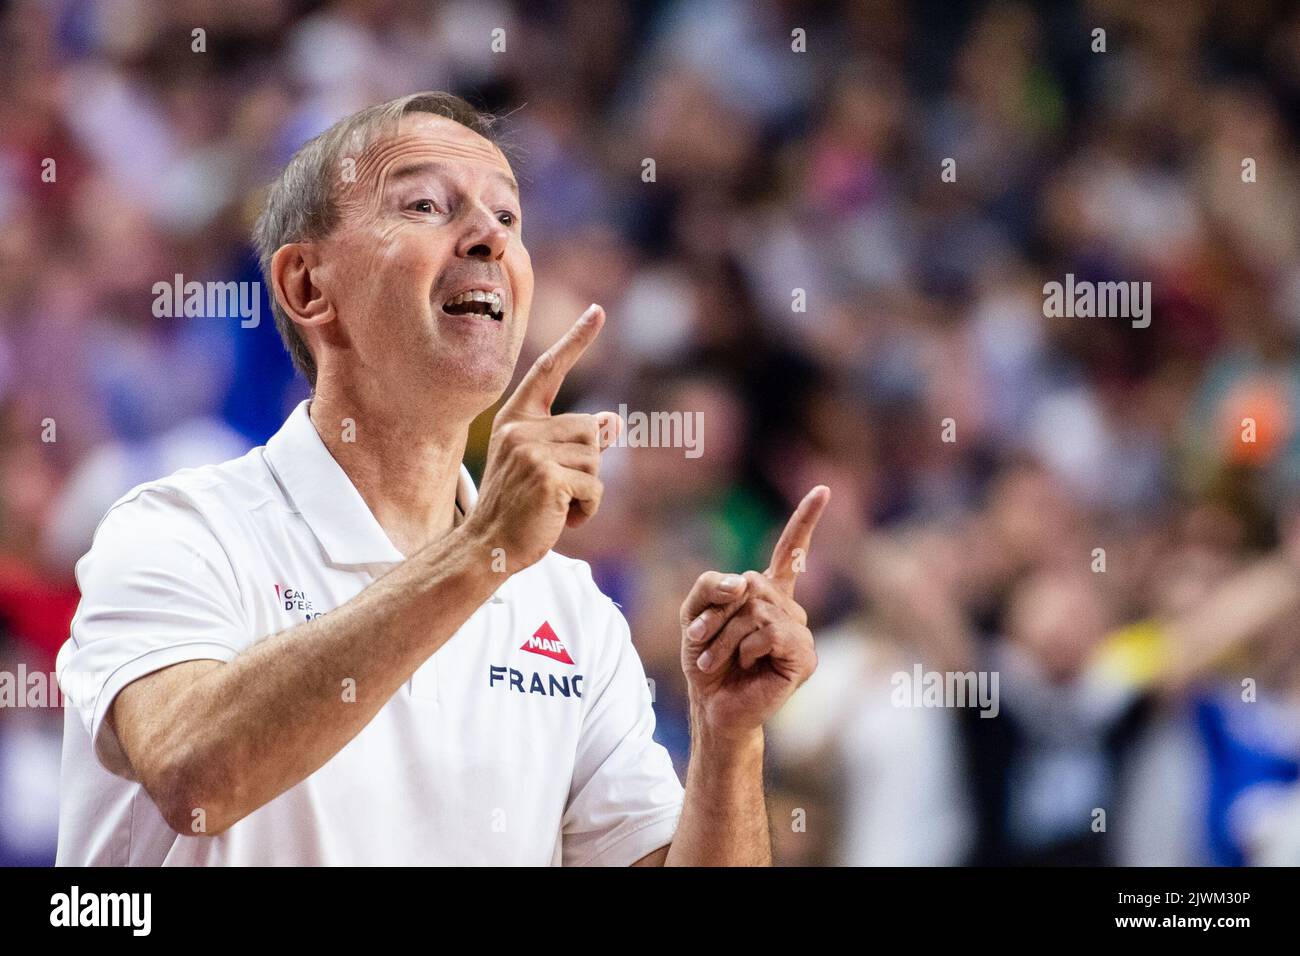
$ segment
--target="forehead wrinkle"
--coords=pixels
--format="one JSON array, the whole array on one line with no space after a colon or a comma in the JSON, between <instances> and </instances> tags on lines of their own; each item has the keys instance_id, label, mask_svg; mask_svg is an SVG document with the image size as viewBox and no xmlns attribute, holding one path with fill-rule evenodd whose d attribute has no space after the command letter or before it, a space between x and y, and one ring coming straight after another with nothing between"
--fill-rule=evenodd
<instances>
[{"instance_id":1,"label":"forehead wrinkle","mask_svg":"<svg viewBox=\"0 0 1300 956\"><path fill-rule=\"evenodd\" d=\"M381 203L391 175L398 163L411 154L424 155L427 162L447 167L447 163L438 160L468 161L487 164L493 167L493 174L499 177L518 194L518 189L504 155L495 145L475 134L473 141L467 136L460 139L431 136L429 132L415 133L408 132L382 137L371 143L357 159L355 182L348 184L348 192L354 200L377 209ZM349 205L346 197L340 197L340 206Z\"/></svg>"},{"instance_id":2,"label":"forehead wrinkle","mask_svg":"<svg viewBox=\"0 0 1300 956\"><path fill-rule=\"evenodd\" d=\"M391 166L403 155L409 153L424 153L435 159L465 160L486 163L499 169L509 169L504 156L497 147L473 133L475 140L466 138L432 137L427 133L421 134L403 133L396 136L382 138L364 151L357 164L359 173Z\"/></svg>"},{"instance_id":3,"label":"forehead wrinkle","mask_svg":"<svg viewBox=\"0 0 1300 956\"><path fill-rule=\"evenodd\" d=\"M414 160L412 163L383 170L382 175L383 190L395 183L414 178L430 173L438 174L448 171L448 163L433 159ZM513 177L500 169L493 169L489 175L518 194L518 186Z\"/></svg>"}]
</instances>

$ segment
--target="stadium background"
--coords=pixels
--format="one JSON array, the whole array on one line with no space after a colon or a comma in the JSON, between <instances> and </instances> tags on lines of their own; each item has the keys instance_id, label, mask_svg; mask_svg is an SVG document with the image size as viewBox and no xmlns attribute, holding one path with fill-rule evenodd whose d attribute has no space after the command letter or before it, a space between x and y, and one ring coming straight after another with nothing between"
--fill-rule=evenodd
<instances>
[{"instance_id":1,"label":"stadium background","mask_svg":"<svg viewBox=\"0 0 1300 956\"><path fill-rule=\"evenodd\" d=\"M654 685L660 737L684 772L687 742L676 608L700 569L763 567L775 532L802 491L822 481L835 492L799 590L819 640L820 671L771 728L769 779L780 863L1300 863L1300 662L1297 623L1300 536L1293 506L1300 469L1300 153L1300 12L1283 2L1069 3L530 2L21 0L0 8L0 672L50 670L77 600L72 568L109 503L136 483L261 444L302 396L264 304L257 329L227 318L154 319L152 285L173 278L257 281L247 238L262 187L303 141L353 109L413 90L448 88L507 116L538 287L524 359L532 359L591 300L605 304L611 321L562 393L565 407L703 412L704 455L690 460L681 449L615 449L606 458L607 498L597 521L561 541L623 606ZM53 860L62 715L55 707L0 707L0 863ZM1118 319L1044 319L1042 284L1065 277L1152 282L1155 306L1149 329ZM893 706L891 677L919 663L929 670L997 669L1002 715ZM481 466L486 419L468 453ZM1257 441L1240 440L1244 417L1257 421ZM791 51L793 29L806 30L807 52ZM941 180L943 159L956 159L956 182Z\"/></svg>"}]
</instances>

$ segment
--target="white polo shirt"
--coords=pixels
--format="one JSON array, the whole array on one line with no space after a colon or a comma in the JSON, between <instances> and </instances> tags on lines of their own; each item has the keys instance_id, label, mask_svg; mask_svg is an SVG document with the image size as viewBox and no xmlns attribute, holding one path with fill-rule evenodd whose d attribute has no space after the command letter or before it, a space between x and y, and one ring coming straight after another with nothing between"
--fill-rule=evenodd
<instances>
[{"instance_id":1,"label":"white polo shirt","mask_svg":"<svg viewBox=\"0 0 1300 956\"><path fill-rule=\"evenodd\" d=\"M428 660L350 743L311 776L215 837L176 834L131 773L105 717L116 694L130 682L168 665L195 659L231 660L254 643L343 604L403 559L318 436L303 402L268 444L225 464L185 470L134 489L112 506L77 568L82 601L56 665L66 706L57 863L62 865L629 864L671 841L684 794L665 750L651 739L655 722L644 672L621 611L594 585L588 564L553 553L512 577ZM457 505L466 512L477 499L471 479L462 466Z\"/></svg>"}]
</instances>

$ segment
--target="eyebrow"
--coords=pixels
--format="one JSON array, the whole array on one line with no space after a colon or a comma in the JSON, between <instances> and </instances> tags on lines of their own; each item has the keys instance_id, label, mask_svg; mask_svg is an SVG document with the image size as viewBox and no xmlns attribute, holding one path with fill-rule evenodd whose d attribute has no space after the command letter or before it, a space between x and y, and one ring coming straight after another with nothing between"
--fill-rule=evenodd
<instances>
[{"instance_id":1,"label":"eyebrow","mask_svg":"<svg viewBox=\"0 0 1300 956\"><path fill-rule=\"evenodd\" d=\"M441 162L427 160L404 165L395 170L387 176L386 187L390 185L431 172L436 173L442 173L446 171L446 164ZM499 169L495 169L489 174L495 179L507 186L518 196L519 192L519 187L515 179L510 175Z\"/></svg>"}]
</instances>

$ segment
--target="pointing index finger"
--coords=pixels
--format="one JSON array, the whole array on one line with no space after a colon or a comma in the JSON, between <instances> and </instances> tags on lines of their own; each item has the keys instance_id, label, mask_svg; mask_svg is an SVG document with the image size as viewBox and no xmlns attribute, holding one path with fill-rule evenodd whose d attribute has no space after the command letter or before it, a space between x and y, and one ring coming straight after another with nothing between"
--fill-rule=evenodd
<instances>
[{"instance_id":1,"label":"pointing index finger","mask_svg":"<svg viewBox=\"0 0 1300 956\"><path fill-rule=\"evenodd\" d=\"M563 383L564 378L595 339L604 323L605 313L599 305L592 303L564 335L537 359L521 381L503 409L539 415L549 414L551 406Z\"/></svg>"},{"instance_id":2,"label":"pointing index finger","mask_svg":"<svg viewBox=\"0 0 1300 956\"><path fill-rule=\"evenodd\" d=\"M830 489L823 485L817 485L804 497L789 520L774 549L770 565L765 574L775 582L788 596L793 596L797 574L803 570L814 530L830 498Z\"/></svg>"}]
</instances>

